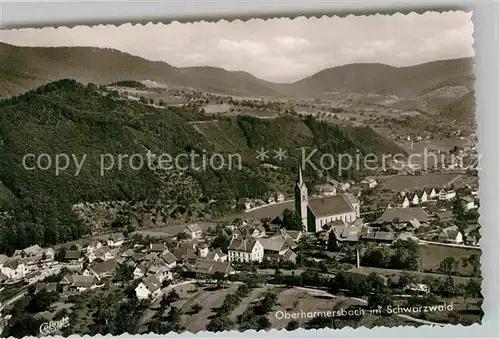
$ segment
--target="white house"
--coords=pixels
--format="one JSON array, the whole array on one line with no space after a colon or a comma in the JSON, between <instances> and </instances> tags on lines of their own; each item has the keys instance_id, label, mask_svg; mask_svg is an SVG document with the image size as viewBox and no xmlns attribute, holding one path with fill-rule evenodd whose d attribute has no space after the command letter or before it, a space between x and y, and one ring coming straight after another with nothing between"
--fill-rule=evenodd
<instances>
[{"instance_id":1,"label":"white house","mask_svg":"<svg viewBox=\"0 0 500 339\"><path fill-rule=\"evenodd\" d=\"M408 208L410 205L410 204L409 200L407 196L406 195L403 201L400 206L400 207L404 208Z\"/></svg>"},{"instance_id":2,"label":"white house","mask_svg":"<svg viewBox=\"0 0 500 339\"><path fill-rule=\"evenodd\" d=\"M418 205L419 203L419 199L417 194L415 193L412 199L412 204L414 205Z\"/></svg>"},{"instance_id":3,"label":"white house","mask_svg":"<svg viewBox=\"0 0 500 339\"><path fill-rule=\"evenodd\" d=\"M464 209L469 210L477 208L476 204L475 206L475 201L473 197L469 196L465 196L467 197L462 197L461 199L462 207L463 205Z\"/></svg>"},{"instance_id":4,"label":"white house","mask_svg":"<svg viewBox=\"0 0 500 339\"><path fill-rule=\"evenodd\" d=\"M125 240L125 238L123 234L121 233L113 233L115 234L111 234L107 241L108 246L113 247L117 247L122 246Z\"/></svg>"},{"instance_id":5,"label":"white house","mask_svg":"<svg viewBox=\"0 0 500 339\"><path fill-rule=\"evenodd\" d=\"M167 267L159 265L153 265L151 266L150 266L147 272L147 276L153 275L161 282L165 281L166 280L172 280L173 278L172 274Z\"/></svg>"},{"instance_id":6,"label":"white house","mask_svg":"<svg viewBox=\"0 0 500 339\"><path fill-rule=\"evenodd\" d=\"M426 191L424 190L422 193L421 197L420 198L420 202L422 203L426 203L428 200L428 196Z\"/></svg>"},{"instance_id":7,"label":"white house","mask_svg":"<svg viewBox=\"0 0 500 339\"><path fill-rule=\"evenodd\" d=\"M91 253L96 250L102 248L102 243L98 241L92 241L85 248L87 253Z\"/></svg>"},{"instance_id":8,"label":"white house","mask_svg":"<svg viewBox=\"0 0 500 339\"><path fill-rule=\"evenodd\" d=\"M456 192L453 190L449 190L441 189L439 193L439 200L451 200L456 197Z\"/></svg>"},{"instance_id":9,"label":"white house","mask_svg":"<svg viewBox=\"0 0 500 339\"><path fill-rule=\"evenodd\" d=\"M229 261L232 262L236 261L237 262L262 262L264 250L262 244L256 239L253 238L249 239L232 239L232 240L228 248L229 255L228 256Z\"/></svg>"},{"instance_id":10,"label":"white house","mask_svg":"<svg viewBox=\"0 0 500 339\"><path fill-rule=\"evenodd\" d=\"M2 273L10 279L15 280L21 279L24 278L28 271L27 266L24 260L20 258L10 258L9 260L4 263L0 269Z\"/></svg>"},{"instance_id":11,"label":"white house","mask_svg":"<svg viewBox=\"0 0 500 339\"><path fill-rule=\"evenodd\" d=\"M177 266L177 258L172 252L168 251L166 252L164 252L160 257L164 262L166 267L170 270Z\"/></svg>"},{"instance_id":12,"label":"white house","mask_svg":"<svg viewBox=\"0 0 500 339\"><path fill-rule=\"evenodd\" d=\"M134 278L134 279L138 279L143 277L146 275L147 269L142 263L135 268L133 272Z\"/></svg>"},{"instance_id":13,"label":"white house","mask_svg":"<svg viewBox=\"0 0 500 339\"><path fill-rule=\"evenodd\" d=\"M285 199L285 197L280 191L277 195L277 202L283 202Z\"/></svg>"},{"instance_id":14,"label":"white house","mask_svg":"<svg viewBox=\"0 0 500 339\"><path fill-rule=\"evenodd\" d=\"M136 295L139 300L150 299L154 299L160 295L161 291L161 284L159 280L153 275L152 275L145 278L135 289Z\"/></svg>"},{"instance_id":15,"label":"white house","mask_svg":"<svg viewBox=\"0 0 500 339\"><path fill-rule=\"evenodd\" d=\"M439 197L439 195L434 188L433 188L430 193L429 196L430 199L435 199Z\"/></svg>"},{"instance_id":16,"label":"white house","mask_svg":"<svg viewBox=\"0 0 500 339\"><path fill-rule=\"evenodd\" d=\"M189 235L192 239L196 239L201 237L202 235L202 231L198 224L192 224L187 226L184 232Z\"/></svg>"},{"instance_id":17,"label":"white house","mask_svg":"<svg viewBox=\"0 0 500 339\"><path fill-rule=\"evenodd\" d=\"M447 228L443 229L439 235L439 241L441 242L457 244L463 244L463 237L462 233L455 227L454 226Z\"/></svg>"}]
</instances>

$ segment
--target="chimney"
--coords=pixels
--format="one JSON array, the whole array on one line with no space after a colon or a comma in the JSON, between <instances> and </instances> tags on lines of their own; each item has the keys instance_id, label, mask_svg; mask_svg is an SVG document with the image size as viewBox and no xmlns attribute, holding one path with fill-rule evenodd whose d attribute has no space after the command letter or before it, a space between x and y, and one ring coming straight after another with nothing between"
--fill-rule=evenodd
<instances>
[{"instance_id":1,"label":"chimney","mask_svg":"<svg viewBox=\"0 0 500 339\"><path fill-rule=\"evenodd\" d=\"M360 256L359 249L356 249L356 268L359 268L360 266Z\"/></svg>"}]
</instances>

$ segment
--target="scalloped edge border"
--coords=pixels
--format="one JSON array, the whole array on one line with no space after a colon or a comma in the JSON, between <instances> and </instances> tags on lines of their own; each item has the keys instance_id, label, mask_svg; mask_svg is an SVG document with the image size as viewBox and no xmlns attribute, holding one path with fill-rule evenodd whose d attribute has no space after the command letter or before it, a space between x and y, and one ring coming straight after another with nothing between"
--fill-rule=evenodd
<instances>
[{"instance_id":1,"label":"scalloped edge border","mask_svg":"<svg viewBox=\"0 0 500 339\"><path fill-rule=\"evenodd\" d=\"M267 14L263 11L252 14L221 15L209 14L198 16L176 16L171 18L138 20L131 18L116 20L99 19L92 21L73 23L66 23L62 22L53 24L37 23L28 26L16 24L5 28L0 17L0 30L38 30L50 28L55 29L72 29L78 27L106 27L113 26L117 28L128 25L135 26L162 25L169 25L174 23L185 24L209 23L213 24L224 23L242 23L250 21L287 20L307 20L314 19L319 20L327 18L343 18L353 16L363 18L374 16L421 15L428 13L439 13L460 12L471 13L473 46L474 52L476 48L476 34L474 23L475 15L473 9L458 5L452 6L440 6L433 5L425 7L414 6L414 8L402 10L378 10L374 9L366 10L361 9L333 11L325 15L325 11L304 11L308 14L293 12L281 12L273 14ZM252 329L244 331L233 330L217 332L201 331L194 333L186 331L180 333L172 332L165 334L148 333L138 334L123 333L117 336L110 334L82 335L74 334L67 337L52 335L44 338L120 338L141 337L145 336L149 338L172 336L173 337L189 336L220 337L227 335L231 336L245 336L249 338L267 336L274 338L281 335L285 336L289 331L299 335L313 332L319 334L345 334L356 331L356 338L380 329L404 328L416 333L421 327L430 328L437 332L444 331L448 328L480 328L486 313L484 309L484 294L483 296L482 306L483 316L479 321L470 325L456 324L446 324L445 326L418 324L412 325L401 325L389 327L381 326L368 327L360 326L355 328L348 326L338 329L325 328L321 329L309 329L301 328L291 331L284 329L272 329L256 331ZM480 204L479 213L480 235L479 246L481 250L480 262L481 266L481 291L484 292L484 284L483 269L485 261L483 247L484 230L482 224L484 205ZM475 117L477 129L479 131L480 120L477 113L477 96L475 96ZM477 88L477 75L474 84L474 92ZM2 13L2 6L0 2L0 16ZM38 337L27 336L23 338L36 338ZM407 338L417 338L412 335ZM480 145L479 138L476 145ZM472 58L476 59L476 53ZM481 182L481 178L479 174L479 182ZM481 187L481 183L479 183L479 191Z\"/></svg>"}]
</instances>

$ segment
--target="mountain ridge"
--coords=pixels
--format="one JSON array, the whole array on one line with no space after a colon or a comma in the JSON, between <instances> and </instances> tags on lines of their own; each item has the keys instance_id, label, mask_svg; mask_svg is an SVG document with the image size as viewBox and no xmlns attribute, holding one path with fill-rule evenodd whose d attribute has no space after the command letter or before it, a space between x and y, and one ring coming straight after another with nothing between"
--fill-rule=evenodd
<instances>
[{"instance_id":1,"label":"mountain ridge","mask_svg":"<svg viewBox=\"0 0 500 339\"><path fill-rule=\"evenodd\" d=\"M83 83L108 84L112 82L124 80L150 80L176 87L188 87L203 91L239 96L314 97L326 92L332 92L410 96L417 96L428 88L443 82L466 82L473 74L473 57L439 60L411 66L398 67L379 63L356 63L326 68L294 83L275 83L261 79L245 71L231 71L218 67L209 66L175 67L163 61L153 61L111 48L81 47L28 47L12 45L0 42L0 97L14 96L47 83L65 78L72 78ZM430 74L432 79L428 80Z\"/></svg>"}]
</instances>

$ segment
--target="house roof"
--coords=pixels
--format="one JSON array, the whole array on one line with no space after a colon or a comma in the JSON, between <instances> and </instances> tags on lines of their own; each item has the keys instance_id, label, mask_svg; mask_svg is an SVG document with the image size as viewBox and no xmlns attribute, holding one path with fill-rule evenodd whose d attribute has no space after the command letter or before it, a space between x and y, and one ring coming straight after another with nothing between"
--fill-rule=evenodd
<instances>
[{"instance_id":1,"label":"house roof","mask_svg":"<svg viewBox=\"0 0 500 339\"><path fill-rule=\"evenodd\" d=\"M16 269L17 269L19 265L24 264L25 264L24 260L20 259L22 258L13 257L8 260L8 261L4 263L4 267L8 267L15 270Z\"/></svg>"},{"instance_id":2,"label":"house roof","mask_svg":"<svg viewBox=\"0 0 500 339\"><path fill-rule=\"evenodd\" d=\"M264 238L259 240L259 241L262 245L265 251L273 251L278 252L286 248L288 248L288 246L285 240L282 236L278 235L270 238Z\"/></svg>"},{"instance_id":3,"label":"house roof","mask_svg":"<svg viewBox=\"0 0 500 339\"><path fill-rule=\"evenodd\" d=\"M380 231L375 231L373 232L369 232L362 235L363 240L364 239L373 240L386 241L390 241L394 240L395 236L394 237L394 232Z\"/></svg>"},{"instance_id":4,"label":"house roof","mask_svg":"<svg viewBox=\"0 0 500 339\"><path fill-rule=\"evenodd\" d=\"M244 238L246 239L232 239L231 243L229 245L228 250L231 250L245 252L251 252L258 240L254 239L248 239Z\"/></svg>"},{"instance_id":5,"label":"house roof","mask_svg":"<svg viewBox=\"0 0 500 339\"><path fill-rule=\"evenodd\" d=\"M119 233L114 233L110 235L108 239L116 242L124 240L125 238L123 234L118 232Z\"/></svg>"},{"instance_id":6,"label":"house roof","mask_svg":"<svg viewBox=\"0 0 500 339\"><path fill-rule=\"evenodd\" d=\"M166 245L163 243L157 243L153 244L154 243L150 244L150 250L154 252L162 252L168 249Z\"/></svg>"},{"instance_id":7,"label":"house roof","mask_svg":"<svg viewBox=\"0 0 500 339\"><path fill-rule=\"evenodd\" d=\"M171 264L177 261L178 260L177 257L171 252L169 251L160 256L167 264Z\"/></svg>"},{"instance_id":8,"label":"house roof","mask_svg":"<svg viewBox=\"0 0 500 339\"><path fill-rule=\"evenodd\" d=\"M115 259L111 259L96 264L92 266L92 269L95 273L100 274L109 272L113 271L118 267L118 263Z\"/></svg>"},{"instance_id":9,"label":"house roof","mask_svg":"<svg viewBox=\"0 0 500 339\"><path fill-rule=\"evenodd\" d=\"M466 197L462 197L462 201L463 200L466 202L475 202L475 199L474 198L469 196L464 196Z\"/></svg>"},{"instance_id":10,"label":"house roof","mask_svg":"<svg viewBox=\"0 0 500 339\"><path fill-rule=\"evenodd\" d=\"M226 274L230 272L235 270L230 263L226 262L212 261L204 259L197 259L194 264L186 264L186 268L197 273L214 274L218 272Z\"/></svg>"},{"instance_id":11,"label":"house roof","mask_svg":"<svg viewBox=\"0 0 500 339\"><path fill-rule=\"evenodd\" d=\"M352 207L345 195L341 194L341 195L320 198L310 199L308 202L308 206L311 211L316 217L320 217L348 213L353 211Z\"/></svg>"},{"instance_id":12,"label":"house roof","mask_svg":"<svg viewBox=\"0 0 500 339\"><path fill-rule=\"evenodd\" d=\"M297 255L290 249L288 249L283 256L283 261L295 261L297 257Z\"/></svg>"},{"instance_id":13,"label":"house roof","mask_svg":"<svg viewBox=\"0 0 500 339\"><path fill-rule=\"evenodd\" d=\"M143 283L150 292L153 293L159 289L161 288L161 284L157 277L153 275L146 277L143 281Z\"/></svg>"},{"instance_id":14,"label":"house roof","mask_svg":"<svg viewBox=\"0 0 500 339\"><path fill-rule=\"evenodd\" d=\"M191 224L186 227L186 229L190 232L197 232L202 231L199 225L197 224Z\"/></svg>"},{"instance_id":15,"label":"house roof","mask_svg":"<svg viewBox=\"0 0 500 339\"><path fill-rule=\"evenodd\" d=\"M291 237L291 238L296 239L301 235L301 231L289 230L284 231Z\"/></svg>"},{"instance_id":16,"label":"house roof","mask_svg":"<svg viewBox=\"0 0 500 339\"><path fill-rule=\"evenodd\" d=\"M437 212L436 215L436 217L442 220L446 219L450 219L453 218L453 212L451 210L447 210L445 211Z\"/></svg>"},{"instance_id":17,"label":"house roof","mask_svg":"<svg viewBox=\"0 0 500 339\"><path fill-rule=\"evenodd\" d=\"M3 254L0 254L0 265L3 264L9 260L9 257Z\"/></svg>"},{"instance_id":18,"label":"house roof","mask_svg":"<svg viewBox=\"0 0 500 339\"><path fill-rule=\"evenodd\" d=\"M69 260L75 260L81 258L82 254L82 251L69 250L65 252L65 254L64 259Z\"/></svg>"},{"instance_id":19,"label":"house roof","mask_svg":"<svg viewBox=\"0 0 500 339\"><path fill-rule=\"evenodd\" d=\"M38 254L42 249L40 246L36 244L26 248L23 250L26 255L29 256L34 256Z\"/></svg>"},{"instance_id":20,"label":"house roof","mask_svg":"<svg viewBox=\"0 0 500 339\"><path fill-rule=\"evenodd\" d=\"M94 276L79 275L73 275L73 283L70 285L73 287L89 287L93 286L96 282L96 280Z\"/></svg>"},{"instance_id":21,"label":"house roof","mask_svg":"<svg viewBox=\"0 0 500 339\"><path fill-rule=\"evenodd\" d=\"M392 222L396 219L399 219L399 222L408 222L414 219L418 220L419 222L423 222L427 221L428 216L426 212L420 207L413 207L401 208L395 207L397 208L387 208L384 212L382 216L377 220L380 222Z\"/></svg>"}]
</instances>

